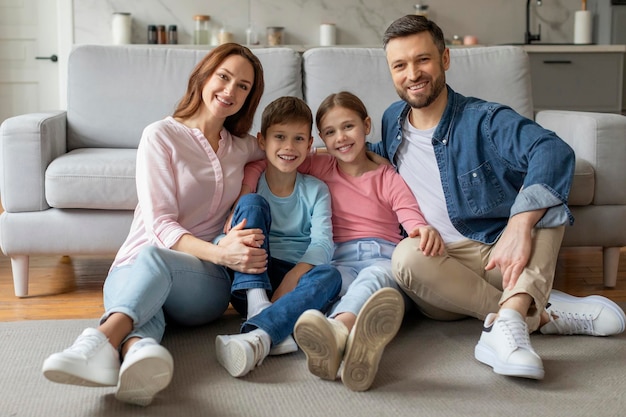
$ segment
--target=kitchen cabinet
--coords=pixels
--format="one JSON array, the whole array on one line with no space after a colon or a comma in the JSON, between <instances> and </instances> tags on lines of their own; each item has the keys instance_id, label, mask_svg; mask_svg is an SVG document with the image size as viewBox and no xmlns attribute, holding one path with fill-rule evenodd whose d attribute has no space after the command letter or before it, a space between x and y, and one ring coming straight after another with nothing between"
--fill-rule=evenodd
<instances>
[{"instance_id":1,"label":"kitchen cabinet","mask_svg":"<svg viewBox=\"0 0 626 417\"><path fill-rule=\"evenodd\" d=\"M535 111L547 109L553 109L621 113L626 107L624 102L625 88L624 80L625 76L624 59L626 55L622 52L580 52L574 47L566 47L564 52L548 52L527 49L530 60L533 101Z\"/></svg>"}]
</instances>

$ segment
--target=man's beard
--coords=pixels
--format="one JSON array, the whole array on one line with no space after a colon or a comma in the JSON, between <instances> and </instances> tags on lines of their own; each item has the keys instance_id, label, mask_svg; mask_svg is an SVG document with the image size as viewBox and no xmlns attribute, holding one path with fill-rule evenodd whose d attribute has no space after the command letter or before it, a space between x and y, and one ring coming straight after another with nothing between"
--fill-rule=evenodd
<instances>
[{"instance_id":1,"label":"man's beard","mask_svg":"<svg viewBox=\"0 0 626 417\"><path fill-rule=\"evenodd\" d=\"M403 100L409 104L412 108L416 108L418 109L426 107L432 104L439 96L444 89L445 85L445 77L442 75L436 79L432 85L433 87L431 94L424 96L410 96L407 90L403 88L399 89L399 88L396 89L399 96ZM443 68L442 73L443 75Z\"/></svg>"}]
</instances>

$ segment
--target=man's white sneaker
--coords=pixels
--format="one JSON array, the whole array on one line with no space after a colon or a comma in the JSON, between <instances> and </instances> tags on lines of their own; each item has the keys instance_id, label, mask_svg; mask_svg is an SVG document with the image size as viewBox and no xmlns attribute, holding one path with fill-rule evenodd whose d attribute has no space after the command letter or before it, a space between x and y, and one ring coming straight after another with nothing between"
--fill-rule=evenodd
<instances>
[{"instance_id":1,"label":"man's white sneaker","mask_svg":"<svg viewBox=\"0 0 626 417\"><path fill-rule=\"evenodd\" d=\"M277 344L272 346L269 353L270 356L275 356L293 353L298 351L298 346L292 336L288 335L283 341Z\"/></svg>"},{"instance_id":2,"label":"man's white sneaker","mask_svg":"<svg viewBox=\"0 0 626 417\"><path fill-rule=\"evenodd\" d=\"M486 317L482 333L478 343L475 348L475 359L492 367L494 372L503 375L536 379L543 379L544 373L542 361L530 344L528 328L523 318L517 311L510 309L501 309L498 314L492 313Z\"/></svg>"},{"instance_id":3,"label":"man's white sneaker","mask_svg":"<svg viewBox=\"0 0 626 417\"><path fill-rule=\"evenodd\" d=\"M257 366L261 365L264 359L268 356L270 348L270 342L263 339L256 331L234 335L221 335L216 337L216 353L218 362L234 377L240 377L245 375Z\"/></svg>"},{"instance_id":4,"label":"man's white sneaker","mask_svg":"<svg viewBox=\"0 0 626 417\"><path fill-rule=\"evenodd\" d=\"M376 375L381 357L385 347L395 336L400 328L404 315L404 301L400 292L392 288L382 288L371 295L359 312L355 324L348 337L341 376L343 384L353 391L364 391L370 388Z\"/></svg>"},{"instance_id":5,"label":"man's white sneaker","mask_svg":"<svg viewBox=\"0 0 626 417\"><path fill-rule=\"evenodd\" d=\"M45 377L51 381L59 383L87 386L113 386L117 385L120 366L119 353L109 342L106 336L98 330L93 328L86 328L70 347L61 352L55 353L48 357L44 362L42 371Z\"/></svg>"},{"instance_id":6,"label":"man's white sneaker","mask_svg":"<svg viewBox=\"0 0 626 417\"><path fill-rule=\"evenodd\" d=\"M605 297L595 295L584 297L576 297L556 290L552 290L546 309L551 321L540 328L540 332L544 334L579 335L606 336L622 333L626 326L626 316L624 312L617 304Z\"/></svg>"},{"instance_id":7,"label":"man's white sneaker","mask_svg":"<svg viewBox=\"0 0 626 417\"><path fill-rule=\"evenodd\" d=\"M150 404L157 393L167 387L172 379L174 366L173 359L167 349L151 338L145 338L134 343L127 353L120 368L119 379L115 396L119 401L144 406Z\"/></svg>"},{"instance_id":8,"label":"man's white sneaker","mask_svg":"<svg viewBox=\"0 0 626 417\"><path fill-rule=\"evenodd\" d=\"M343 357L348 335L348 331L345 325L339 321L333 319L329 319L319 311L311 309L304 312L297 321L294 327L294 335L300 347L306 355L307 361L307 366L310 372L320 378L328 380L335 380Z\"/></svg>"}]
</instances>

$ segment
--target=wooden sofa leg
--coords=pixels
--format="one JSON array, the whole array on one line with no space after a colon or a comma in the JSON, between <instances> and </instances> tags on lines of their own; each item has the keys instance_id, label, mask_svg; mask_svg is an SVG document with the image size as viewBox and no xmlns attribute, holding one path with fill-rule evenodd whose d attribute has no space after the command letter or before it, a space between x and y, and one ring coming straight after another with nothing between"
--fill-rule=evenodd
<instances>
[{"instance_id":1,"label":"wooden sofa leg","mask_svg":"<svg viewBox=\"0 0 626 417\"><path fill-rule=\"evenodd\" d=\"M603 247L603 281L605 287L611 287L611 288L616 286L619 263L620 255L620 247Z\"/></svg>"},{"instance_id":2,"label":"wooden sofa leg","mask_svg":"<svg viewBox=\"0 0 626 417\"><path fill-rule=\"evenodd\" d=\"M24 297L28 295L29 266L29 257L26 255L22 255L18 256L12 256L11 261L15 295L18 297Z\"/></svg>"}]
</instances>

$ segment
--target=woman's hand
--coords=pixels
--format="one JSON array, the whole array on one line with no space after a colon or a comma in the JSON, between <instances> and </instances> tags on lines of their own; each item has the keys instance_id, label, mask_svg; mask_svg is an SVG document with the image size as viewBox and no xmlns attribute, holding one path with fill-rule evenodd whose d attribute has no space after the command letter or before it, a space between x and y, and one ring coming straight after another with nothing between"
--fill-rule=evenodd
<instances>
[{"instance_id":1,"label":"woman's hand","mask_svg":"<svg viewBox=\"0 0 626 417\"><path fill-rule=\"evenodd\" d=\"M220 240L218 245L223 251L221 264L236 271L245 273L258 274L267 270L267 252L261 247L265 239L261 229L244 229L246 222L245 218L242 222L232 227L225 237Z\"/></svg>"},{"instance_id":2,"label":"woman's hand","mask_svg":"<svg viewBox=\"0 0 626 417\"><path fill-rule=\"evenodd\" d=\"M419 248L425 256L432 256L443 255L445 252L445 245L441 236L435 228L431 226L421 226L409 233L409 237L413 238L419 236L421 239Z\"/></svg>"}]
</instances>

